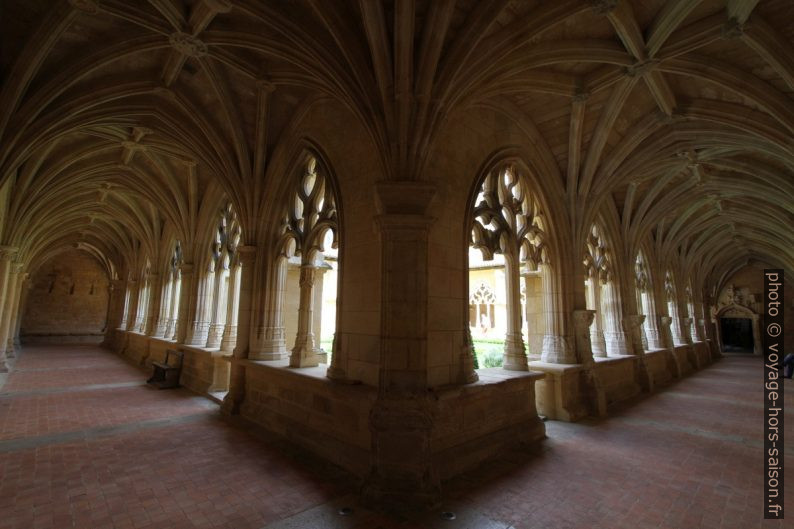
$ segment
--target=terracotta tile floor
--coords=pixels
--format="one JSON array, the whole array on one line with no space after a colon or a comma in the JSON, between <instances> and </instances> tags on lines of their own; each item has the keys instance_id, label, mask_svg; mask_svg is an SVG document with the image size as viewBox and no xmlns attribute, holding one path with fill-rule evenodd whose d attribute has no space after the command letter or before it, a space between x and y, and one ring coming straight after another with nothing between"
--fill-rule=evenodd
<instances>
[{"instance_id":1,"label":"terracotta tile floor","mask_svg":"<svg viewBox=\"0 0 794 529\"><path fill-rule=\"evenodd\" d=\"M500 459L447 485L443 508L457 513L456 521L441 520L438 512L384 516L359 505L350 477L267 436L219 419L216 406L183 390L157 391L142 384L147 374L106 351L89 346L29 347L21 354L0 393L0 529L141 528L319 529L324 528L572 529L577 528L794 528L794 522L762 521L762 410L761 361L753 357L731 356L655 394L614 411L607 420L589 420L574 424L547 422L548 438L539 454L507 453ZM787 465L794 469L794 382L786 387ZM790 483L785 498L794 520L794 483ZM353 515L341 518L337 513L341 505L354 507Z\"/></svg>"}]
</instances>

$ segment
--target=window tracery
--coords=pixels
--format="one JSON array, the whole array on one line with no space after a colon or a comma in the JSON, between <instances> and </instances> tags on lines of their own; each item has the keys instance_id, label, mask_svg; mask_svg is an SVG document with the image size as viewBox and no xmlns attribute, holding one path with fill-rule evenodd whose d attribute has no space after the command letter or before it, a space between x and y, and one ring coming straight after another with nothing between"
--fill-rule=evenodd
<instances>
[{"instance_id":1,"label":"window tracery","mask_svg":"<svg viewBox=\"0 0 794 529\"><path fill-rule=\"evenodd\" d=\"M477 192L473 207L470 246L480 251L485 261L493 260L495 255L502 254L505 263L506 329L503 367L507 369L526 370L528 363L522 330L523 313L526 309L521 300L521 264L532 270L542 269L549 264L546 234L543 215L537 199L532 194L527 180L513 164L503 164L486 174ZM493 318L486 314L490 325L494 324Z\"/></svg>"}]
</instances>

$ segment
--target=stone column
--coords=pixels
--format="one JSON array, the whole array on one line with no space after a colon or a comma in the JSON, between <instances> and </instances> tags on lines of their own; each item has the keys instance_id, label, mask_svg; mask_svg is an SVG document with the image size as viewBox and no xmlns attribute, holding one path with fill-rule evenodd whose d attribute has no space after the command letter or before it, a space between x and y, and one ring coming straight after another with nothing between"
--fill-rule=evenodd
<instances>
[{"instance_id":1,"label":"stone column","mask_svg":"<svg viewBox=\"0 0 794 529\"><path fill-rule=\"evenodd\" d=\"M673 301L668 301L668 307L669 315L672 320L672 328L673 346L683 346L688 345L686 329L684 318L680 316L680 311L677 302Z\"/></svg>"},{"instance_id":2,"label":"stone column","mask_svg":"<svg viewBox=\"0 0 794 529\"><path fill-rule=\"evenodd\" d=\"M237 339L232 358L229 390L221 406L222 413L230 415L238 413L245 397L245 368L242 362L247 359L251 338L252 321L256 321L254 311L254 276L256 257L256 246L239 246L240 272L237 332Z\"/></svg>"},{"instance_id":3,"label":"stone column","mask_svg":"<svg viewBox=\"0 0 794 529\"><path fill-rule=\"evenodd\" d=\"M715 306L714 311L714 315L712 320L714 332L714 338L716 349L720 356L722 355L723 341L721 325L721 319L718 312L717 308Z\"/></svg>"},{"instance_id":4,"label":"stone column","mask_svg":"<svg viewBox=\"0 0 794 529\"><path fill-rule=\"evenodd\" d=\"M623 328L628 338L631 347L628 354L640 355L644 354L645 348L644 350L643 338L644 334L643 329L643 324L646 318L646 315L628 315L623 318L622 322Z\"/></svg>"},{"instance_id":5,"label":"stone column","mask_svg":"<svg viewBox=\"0 0 794 529\"><path fill-rule=\"evenodd\" d=\"M210 349L220 348L220 346L226 325L226 315L229 295L228 295L227 278L231 275L221 270L220 273L216 272L212 309L212 317L208 332L208 337L206 347Z\"/></svg>"},{"instance_id":6,"label":"stone column","mask_svg":"<svg viewBox=\"0 0 794 529\"><path fill-rule=\"evenodd\" d=\"M11 261L17 253L17 249L7 246L0 246L0 322L4 316L6 301L9 296L9 278L12 264ZM0 352L0 372L7 372L6 359L5 351Z\"/></svg>"},{"instance_id":7,"label":"stone column","mask_svg":"<svg viewBox=\"0 0 794 529\"><path fill-rule=\"evenodd\" d=\"M604 338L606 346L606 351L608 356L628 355L632 354L627 336L622 327L621 307L619 301L615 283L611 280L606 284L604 299L602 305L604 308Z\"/></svg>"},{"instance_id":8,"label":"stone column","mask_svg":"<svg viewBox=\"0 0 794 529\"><path fill-rule=\"evenodd\" d=\"M607 357L607 349L604 335L603 324L604 314L602 308L601 295L602 285L595 273L590 276L589 303L595 312L593 325L589 329L592 354L593 357Z\"/></svg>"},{"instance_id":9,"label":"stone column","mask_svg":"<svg viewBox=\"0 0 794 529\"><path fill-rule=\"evenodd\" d=\"M279 256L269 279L270 286L265 302L265 308L262 317L262 321L257 330L257 348L251 352L250 358L258 360L280 360L287 357L284 318L284 302L288 269L288 259L284 256Z\"/></svg>"},{"instance_id":10,"label":"stone column","mask_svg":"<svg viewBox=\"0 0 794 529\"><path fill-rule=\"evenodd\" d=\"M761 316L757 314L753 314L752 319L752 328L754 345L753 352L754 355L763 355L763 350L761 328Z\"/></svg>"},{"instance_id":11,"label":"stone column","mask_svg":"<svg viewBox=\"0 0 794 529\"><path fill-rule=\"evenodd\" d=\"M15 315L17 307L16 305L18 288L22 277L22 264L18 263L12 263L10 269L6 289L5 301L1 318L0 319L0 356L9 358L13 357L13 339L11 339L11 355L8 354L8 343L10 337L11 323Z\"/></svg>"},{"instance_id":12,"label":"stone column","mask_svg":"<svg viewBox=\"0 0 794 529\"><path fill-rule=\"evenodd\" d=\"M585 353L589 350L592 351L590 328L595 318L596 310L576 310L573 312L575 333L575 342L576 350Z\"/></svg>"},{"instance_id":13,"label":"stone column","mask_svg":"<svg viewBox=\"0 0 794 529\"><path fill-rule=\"evenodd\" d=\"M695 321L691 318L687 317L685 318L681 318L681 330L684 334L684 339L688 345L692 345L694 343L694 339L692 335L692 323Z\"/></svg>"},{"instance_id":14,"label":"stone column","mask_svg":"<svg viewBox=\"0 0 794 529\"><path fill-rule=\"evenodd\" d=\"M148 297L145 334L149 336L153 336L157 333L162 307L161 301L163 294L161 275L156 274L149 275L147 299Z\"/></svg>"},{"instance_id":15,"label":"stone column","mask_svg":"<svg viewBox=\"0 0 794 529\"><path fill-rule=\"evenodd\" d=\"M195 315L191 323L189 334L186 343L193 346L202 347L206 346L210 322L209 319L209 312L212 301L213 278L208 274L197 280L195 311Z\"/></svg>"},{"instance_id":16,"label":"stone column","mask_svg":"<svg viewBox=\"0 0 794 529\"><path fill-rule=\"evenodd\" d=\"M170 317L172 298L172 294L175 284L173 275L170 275L164 286L159 307L158 315L154 331L153 336L160 338L164 338L167 330Z\"/></svg>"},{"instance_id":17,"label":"stone column","mask_svg":"<svg viewBox=\"0 0 794 529\"><path fill-rule=\"evenodd\" d=\"M15 351L18 344L17 334L18 322L21 318L22 300L22 296L24 285L29 277L28 273L21 272L22 265L20 263L20 272L18 276L17 285L14 294L13 309L10 320L8 334L6 350L7 357L11 358L15 357Z\"/></svg>"},{"instance_id":18,"label":"stone column","mask_svg":"<svg viewBox=\"0 0 794 529\"><path fill-rule=\"evenodd\" d=\"M317 266L310 264L302 264L300 274L300 295L296 341L290 356L290 367L313 367L319 365L317 354L319 353L315 340L313 327L314 297L313 291L317 272Z\"/></svg>"},{"instance_id":19,"label":"stone column","mask_svg":"<svg viewBox=\"0 0 794 529\"><path fill-rule=\"evenodd\" d=\"M433 219L426 214L435 191L432 185L415 182L380 182L377 188L381 214L377 218L381 248L381 346L378 396L370 415L370 429L372 433L372 466L363 489L365 497L377 503L404 509L430 506L435 503L440 491L439 479L432 466L431 439L433 423L433 402L428 390L427 324L428 320L428 234Z\"/></svg>"},{"instance_id":20,"label":"stone column","mask_svg":"<svg viewBox=\"0 0 794 529\"><path fill-rule=\"evenodd\" d=\"M644 329L647 343L645 348L649 350L665 349L664 338L658 324L656 306L651 292L646 290L641 293L642 307L643 311L646 316L644 324Z\"/></svg>"},{"instance_id":21,"label":"stone column","mask_svg":"<svg viewBox=\"0 0 794 529\"><path fill-rule=\"evenodd\" d=\"M636 367L636 376L640 386L644 391L649 392L653 390L654 384L653 375L648 366L646 360L643 340L644 336L643 325L646 315L628 315L623 318L623 327L630 342L632 353L638 357Z\"/></svg>"},{"instance_id":22,"label":"stone column","mask_svg":"<svg viewBox=\"0 0 794 529\"><path fill-rule=\"evenodd\" d=\"M111 346L114 331L123 327L122 320L124 316L125 305L127 300L126 282L122 280L117 279L109 281L108 288L108 306L106 316L105 335L101 345L107 348Z\"/></svg>"},{"instance_id":23,"label":"stone column","mask_svg":"<svg viewBox=\"0 0 794 529\"><path fill-rule=\"evenodd\" d=\"M136 310L136 314L133 329L134 332L143 333L145 332L148 303L150 286L148 276L142 280L142 282L138 292L138 298Z\"/></svg>"},{"instance_id":24,"label":"stone column","mask_svg":"<svg viewBox=\"0 0 794 529\"><path fill-rule=\"evenodd\" d=\"M21 326L29 294L29 291L32 287L32 285L29 274L25 273L25 280L21 283L20 288L19 301L16 319L12 331L13 346L18 350L21 346L20 334L21 332Z\"/></svg>"},{"instance_id":25,"label":"stone column","mask_svg":"<svg viewBox=\"0 0 794 529\"><path fill-rule=\"evenodd\" d=\"M138 309L138 293L139 287L138 282L134 280L129 280L128 285L129 300L128 304L127 317L125 322L125 330L129 332L134 330Z\"/></svg>"},{"instance_id":26,"label":"stone column","mask_svg":"<svg viewBox=\"0 0 794 529\"><path fill-rule=\"evenodd\" d=\"M179 275L175 274L172 280L172 287L170 293L170 299L166 327L164 333L164 338L168 340L176 340L177 328L177 323L179 319L179 315L181 294L181 286L182 282Z\"/></svg>"},{"instance_id":27,"label":"stone column","mask_svg":"<svg viewBox=\"0 0 794 529\"><path fill-rule=\"evenodd\" d=\"M607 401L604 385L595 369L590 340L590 328L595 319L596 311L592 310L573 310L574 336L576 351L586 368L583 372L585 385L588 394L587 398L589 407L592 413L600 417L606 416L607 410Z\"/></svg>"},{"instance_id":28,"label":"stone column","mask_svg":"<svg viewBox=\"0 0 794 529\"><path fill-rule=\"evenodd\" d=\"M181 277L177 320L175 326L175 341L178 343L186 343L189 327L189 323L192 319L195 312L195 308L191 302L193 298L192 294L194 273L193 267L192 263L184 263L180 265Z\"/></svg>"},{"instance_id":29,"label":"stone column","mask_svg":"<svg viewBox=\"0 0 794 529\"><path fill-rule=\"evenodd\" d=\"M664 315L659 317L660 322L663 347L672 350L675 345L673 336L671 328L672 321L672 317Z\"/></svg>"},{"instance_id":30,"label":"stone column","mask_svg":"<svg viewBox=\"0 0 794 529\"><path fill-rule=\"evenodd\" d=\"M506 294L506 324L505 345L503 367L509 370L528 370L528 360L522 334L522 319L520 297L520 264L518 260L518 252L515 248L510 252L505 252L504 256L505 264Z\"/></svg>"},{"instance_id":31,"label":"stone column","mask_svg":"<svg viewBox=\"0 0 794 529\"><path fill-rule=\"evenodd\" d=\"M575 341L566 334L565 316L559 307L562 294L557 287L559 283L554 281L551 265L544 263L541 267L541 273L544 307L546 333L544 337L541 359L544 362L564 364L577 364L577 350L575 350ZM580 359L592 361L592 350L589 345L585 353L578 353Z\"/></svg>"},{"instance_id":32,"label":"stone column","mask_svg":"<svg viewBox=\"0 0 794 529\"><path fill-rule=\"evenodd\" d=\"M460 366L460 372L458 377L460 384L469 384L479 380L479 376L476 371L474 362L475 352L473 344L473 340L470 326L466 325L463 338L463 343L461 347L459 364Z\"/></svg>"},{"instance_id":33,"label":"stone column","mask_svg":"<svg viewBox=\"0 0 794 529\"><path fill-rule=\"evenodd\" d=\"M129 312L131 305L131 300L132 298L131 293L130 286L128 282L124 282L124 287L123 303L121 317L119 320L118 330L126 330L128 325L129 317Z\"/></svg>"},{"instance_id":34,"label":"stone column","mask_svg":"<svg viewBox=\"0 0 794 529\"><path fill-rule=\"evenodd\" d=\"M230 271L227 298L227 305L225 317L225 325L220 346L220 350L231 353L234 350L237 339L238 310L240 290L240 280L241 270L238 265Z\"/></svg>"}]
</instances>

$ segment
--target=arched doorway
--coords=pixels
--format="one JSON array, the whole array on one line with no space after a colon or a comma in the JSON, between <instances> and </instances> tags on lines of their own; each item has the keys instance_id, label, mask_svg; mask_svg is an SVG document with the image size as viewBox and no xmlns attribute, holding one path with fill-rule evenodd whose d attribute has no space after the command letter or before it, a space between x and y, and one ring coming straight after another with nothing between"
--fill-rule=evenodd
<instances>
[{"instance_id":1,"label":"arched doorway","mask_svg":"<svg viewBox=\"0 0 794 529\"><path fill-rule=\"evenodd\" d=\"M747 307L734 304L721 308L717 314L716 327L720 347L722 352L745 352L760 355L761 351L760 316Z\"/></svg>"}]
</instances>

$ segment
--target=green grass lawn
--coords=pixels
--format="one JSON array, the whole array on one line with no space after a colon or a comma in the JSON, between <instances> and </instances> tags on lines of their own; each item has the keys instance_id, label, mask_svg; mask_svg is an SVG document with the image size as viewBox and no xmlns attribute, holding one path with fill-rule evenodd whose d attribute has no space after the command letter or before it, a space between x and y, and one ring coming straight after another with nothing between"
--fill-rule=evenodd
<instances>
[{"instance_id":1,"label":"green grass lawn","mask_svg":"<svg viewBox=\"0 0 794 529\"><path fill-rule=\"evenodd\" d=\"M478 362L479 368L492 367L501 367L503 363L504 341L499 339L474 339L473 341ZM331 338L320 342L321 348L329 354L328 360L330 365L333 343Z\"/></svg>"}]
</instances>

